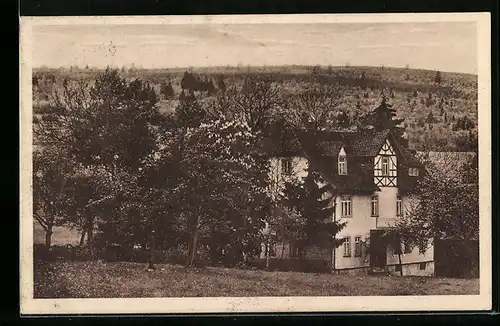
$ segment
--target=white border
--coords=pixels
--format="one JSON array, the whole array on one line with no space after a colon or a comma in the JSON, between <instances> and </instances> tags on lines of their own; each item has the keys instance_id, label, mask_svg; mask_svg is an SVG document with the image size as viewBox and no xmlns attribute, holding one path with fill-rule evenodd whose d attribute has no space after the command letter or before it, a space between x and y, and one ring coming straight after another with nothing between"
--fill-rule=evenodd
<instances>
[{"instance_id":1,"label":"white border","mask_svg":"<svg viewBox=\"0 0 500 326\"><path fill-rule=\"evenodd\" d=\"M21 99L20 122L20 293L22 314L99 314L122 313L213 313L236 312L294 312L413 311L478 310L491 310L492 287L491 280L491 169L491 98L490 17L489 13L434 13L418 14L395 14L277 15L168 16L76 17L22 17L20 29L20 93ZM136 24L274 24L283 23L291 24L306 23L316 24L333 23L396 23L400 22L476 22L478 34L478 103L479 107L478 122L479 126L480 202L480 295L446 296L397 296L371 297L256 297L234 298L225 297L209 298L155 298L133 299L33 299L33 265L32 246L33 240L32 193L32 94L31 81L32 27L40 25L60 25L81 24L90 25L113 24L121 25Z\"/></svg>"}]
</instances>

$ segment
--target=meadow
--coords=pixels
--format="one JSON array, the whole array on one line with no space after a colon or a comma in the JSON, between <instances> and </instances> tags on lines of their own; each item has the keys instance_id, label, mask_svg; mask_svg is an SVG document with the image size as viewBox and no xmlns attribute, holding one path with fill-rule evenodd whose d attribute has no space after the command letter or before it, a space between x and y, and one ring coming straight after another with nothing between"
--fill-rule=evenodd
<instances>
[{"instance_id":1,"label":"meadow","mask_svg":"<svg viewBox=\"0 0 500 326\"><path fill-rule=\"evenodd\" d=\"M458 279L400 276L395 277L385 276L355 276L323 274L234 269L216 267L196 268L187 269L181 265L158 264L155 271L147 271L147 264L116 262L61 262L44 263L35 270L35 279L34 294L35 298L135 298L158 297L227 297L282 296L388 296L423 295L463 295L479 294L479 279Z\"/></svg>"}]
</instances>

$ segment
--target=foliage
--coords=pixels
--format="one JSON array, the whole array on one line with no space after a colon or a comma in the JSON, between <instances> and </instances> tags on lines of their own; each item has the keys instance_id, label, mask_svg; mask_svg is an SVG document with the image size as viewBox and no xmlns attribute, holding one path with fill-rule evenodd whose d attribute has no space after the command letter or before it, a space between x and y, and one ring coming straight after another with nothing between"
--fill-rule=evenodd
<instances>
[{"instance_id":1,"label":"foliage","mask_svg":"<svg viewBox=\"0 0 500 326\"><path fill-rule=\"evenodd\" d=\"M65 157L63 153L56 148L52 147L48 147L42 152L34 150L33 157L33 215L35 219L42 227L46 233L45 246L51 247L51 238L53 227L64 224L64 219L70 208L71 195L71 191L68 186L71 175L73 171L70 163Z\"/></svg>"},{"instance_id":2,"label":"foliage","mask_svg":"<svg viewBox=\"0 0 500 326\"><path fill-rule=\"evenodd\" d=\"M161 94L167 99L171 99L174 97L175 93L175 92L170 81L167 83L163 83L161 86Z\"/></svg>"},{"instance_id":3,"label":"foliage","mask_svg":"<svg viewBox=\"0 0 500 326\"><path fill-rule=\"evenodd\" d=\"M345 227L345 223L332 220L335 208L332 204L332 198L318 173L309 167L307 171L307 175L301 180L292 180L286 184L283 197L284 206L296 213L303 222L295 224L299 230L294 232L297 237L295 239L302 250L309 246L317 245L329 248L335 248L341 245L342 241L333 237Z\"/></svg>"},{"instance_id":4,"label":"foliage","mask_svg":"<svg viewBox=\"0 0 500 326\"><path fill-rule=\"evenodd\" d=\"M435 168L431 162L427 162L426 167L427 171L419 181L416 189L413 195L415 200L407 209L403 216L398 219L395 226L388 234L398 237L404 242L419 247L421 251L425 252L427 246L434 238L443 239L447 238L468 240L479 239L479 189L477 175L477 164L473 162L465 165L462 174L458 176L441 171Z\"/></svg>"},{"instance_id":5,"label":"foliage","mask_svg":"<svg viewBox=\"0 0 500 326\"><path fill-rule=\"evenodd\" d=\"M106 70L93 84L81 82L72 83L68 82L64 83L62 90L55 93L49 108L55 119L41 121L35 132L36 139L42 144L41 155L48 155L48 149L54 148L63 153L63 157L71 164L74 171L70 185L73 196L72 213L66 216L66 223L86 231L89 245L93 245L93 232L98 223L101 232L109 231L109 241L113 240L115 233L125 233L128 225L126 219L138 193L137 177L141 172L144 160L156 147L156 134L164 121L156 109L157 97L152 87L138 80L128 82L121 78L116 70Z\"/></svg>"},{"instance_id":6,"label":"foliage","mask_svg":"<svg viewBox=\"0 0 500 326\"><path fill-rule=\"evenodd\" d=\"M331 111L346 113L352 125L356 124L357 116L362 117L379 105L383 93L390 89L391 103L397 114L397 118L405 118L405 126L410 147L418 151L426 150L439 151L460 151L469 150L468 136L454 128L453 117L466 117L472 121L471 130L477 134L477 75L460 74L441 72L442 83L434 83L436 71L430 71L406 68L354 67L332 67L328 70L321 67L315 67L316 74L311 74L311 67L301 66L286 66L284 67L252 67L250 71L245 67L234 67L200 68L190 73L197 80L214 80L219 94L224 94L226 89L240 88L246 78L258 76L279 85L279 96L286 100L280 106L281 116L290 117L294 115L292 104L297 97L308 90L310 85L324 86L339 90L342 102ZM95 69L90 70L78 69L60 69L56 70L44 68L35 69L34 75L39 76L39 84L33 92L35 108L45 102L44 97L60 87L59 82L67 77L72 81L93 81L102 71ZM166 79L171 80L173 84L181 84L185 69L134 69L123 74L127 78L134 78L140 76L142 80L159 86ZM436 120L430 129L425 121L430 111L434 112ZM197 90L198 100L203 101L212 98L208 92ZM162 110L171 110L171 101L165 101L159 104ZM447 119L442 115L436 114L442 110L446 113ZM433 99L431 104L429 94ZM435 99L443 99L442 102Z\"/></svg>"},{"instance_id":7,"label":"foliage","mask_svg":"<svg viewBox=\"0 0 500 326\"><path fill-rule=\"evenodd\" d=\"M330 86L321 86L315 85L294 97L291 98L290 103L291 109L283 114L292 126L299 128L310 128L316 130L325 129L330 130L341 127L344 128L350 125L349 117L343 112L338 109L341 102L342 94L340 89Z\"/></svg>"},{"instance_id":8,"label":"foliage","mask_svg":"<svg viewBox=\"0 0 500 326\"><path fill-rule=\"evenodd\" d=\"M181 215L179 226L191 237L192 245L195 249L198 242L209 247L213 256L221 253L223 249L232 251L236 260L241 259L258 239L263 220L268 212L266 186L267 188L267 176L266 161L256 150L258 138L252 132L249 126L238 121L216 120L188 131L187 135L185 151L180 163L183 168L182 179L176 192L176 197Z\"/></svg>"}]
</instances>

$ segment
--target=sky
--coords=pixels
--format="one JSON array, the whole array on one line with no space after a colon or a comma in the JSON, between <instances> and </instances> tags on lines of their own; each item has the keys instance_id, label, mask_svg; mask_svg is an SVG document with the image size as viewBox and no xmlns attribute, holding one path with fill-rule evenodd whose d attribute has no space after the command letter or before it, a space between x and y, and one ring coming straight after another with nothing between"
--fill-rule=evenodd
<instances>
[{"instance_id":1,"label":"sky","mask_svg":"<svg viewBox=\"0 0 500 326\"><path fill-rule=\"evenodd\" d=\"M81 67L132 66L150 68L255 65L333 65L405 67L477 74L477 37L476 24L472 22L442 23L338 23L316 24L216 24L190 25L186 24L128 25L43 25L33 26L33 63L35 67L45 66L55 67L75 65Z\"/></svg>"}]
</instances>

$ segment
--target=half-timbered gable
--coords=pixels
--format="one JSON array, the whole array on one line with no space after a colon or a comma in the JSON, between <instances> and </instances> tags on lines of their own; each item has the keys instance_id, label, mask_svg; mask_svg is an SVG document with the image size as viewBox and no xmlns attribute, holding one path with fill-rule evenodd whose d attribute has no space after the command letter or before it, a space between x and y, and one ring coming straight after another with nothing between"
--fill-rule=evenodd
<instances>
[{"instance_id":1,"label":"half-timbered gable","mask_svg":"<svg viewBox=\"0 0 500 326\"><path fill-rule=\"evenodd\" d=\"M386 187L396 187L398 184L397 179L398 163L398 159L395 151L388 138L384 143L382 147L377 155L374 159L374 181L377 186Z\"/></svg>"},{"instance_id":2,"label":"half-timbered gable","mask_svg":"<svg viewBox=\"0 0 500 326\"><path fill-rule=\"evenodd\" d=\"M401 144L390 129L348 132L327 132L296 130L289 135L288 146L278 145L272 166L283 175L277 179L285 180L290 173L298 177L307 175L305 169L309 167L319 172L328 189L332 199L332 205L335 209L331 217L333 221L347 222L346 227L335 237L345 240L345 245L334 250L332 267L336 270L347 270L355 268L381 268L385 270L394 260L393 254L383 248L376 254L368 254L360 247L373 236L375 240L381 229L391 227L399 216L403 214L411 193L423 171L422 166L409 149ZM402 259L410 263L416 263L432 260L428 252L425 257L417 253ZM424 275L432 272L432 268L417 273Z\"/></svg>"}]
</instances>

